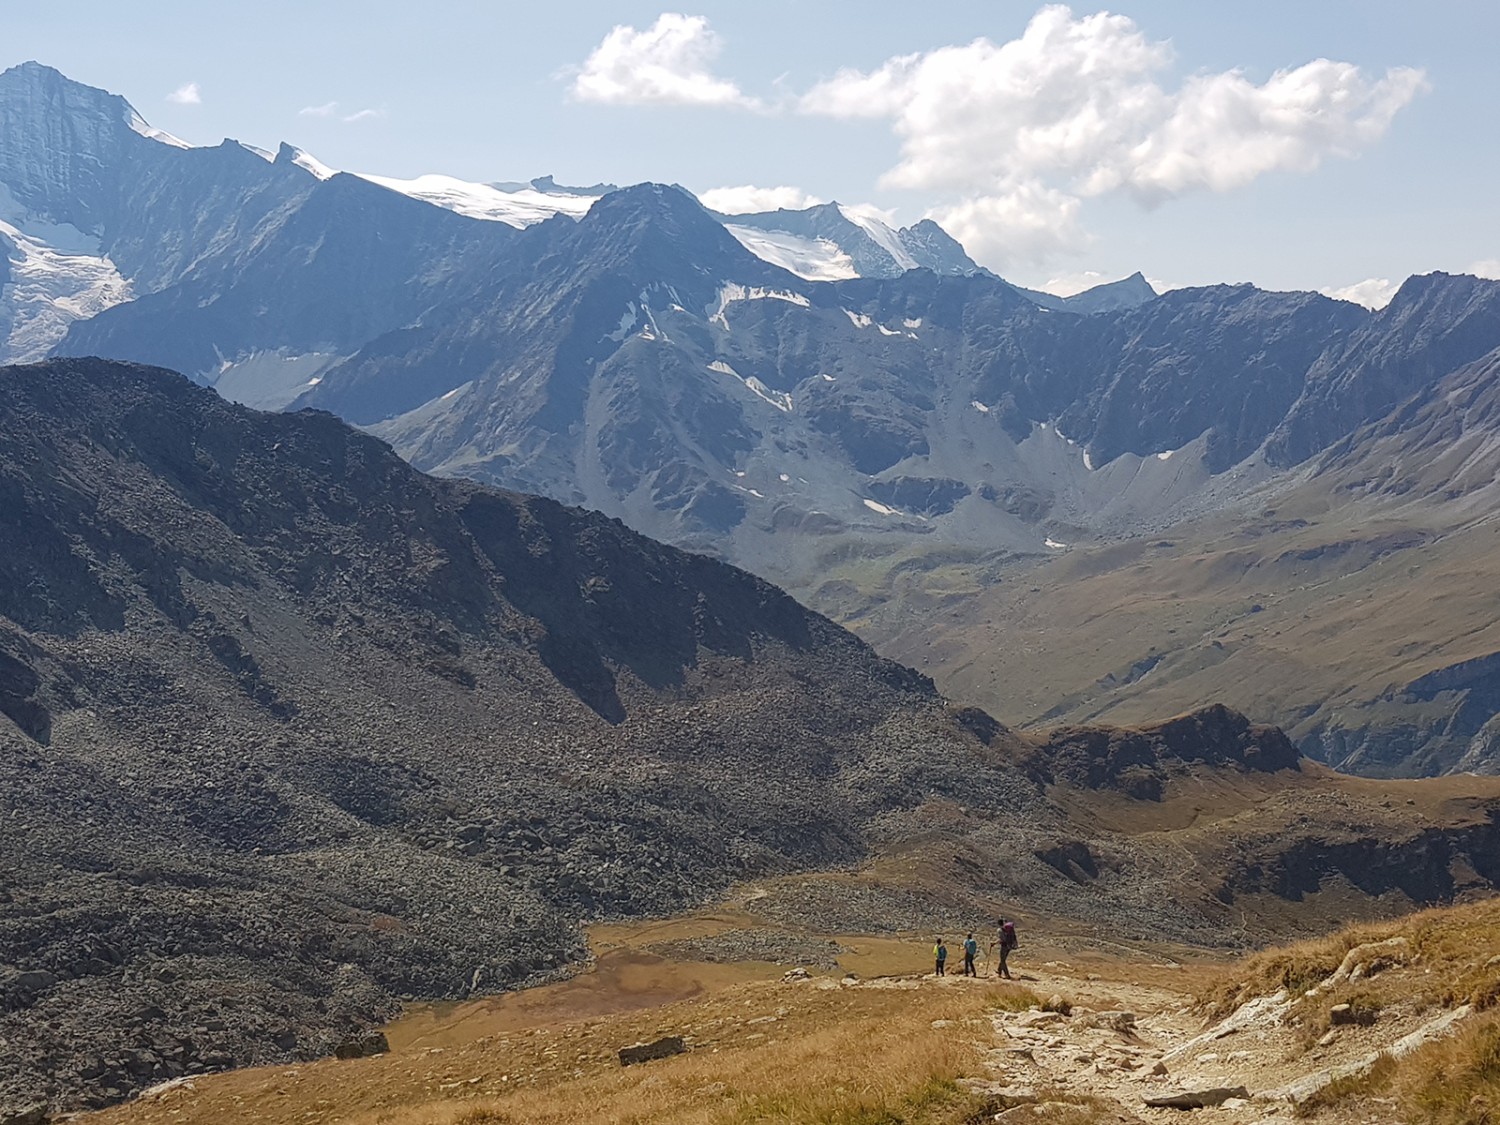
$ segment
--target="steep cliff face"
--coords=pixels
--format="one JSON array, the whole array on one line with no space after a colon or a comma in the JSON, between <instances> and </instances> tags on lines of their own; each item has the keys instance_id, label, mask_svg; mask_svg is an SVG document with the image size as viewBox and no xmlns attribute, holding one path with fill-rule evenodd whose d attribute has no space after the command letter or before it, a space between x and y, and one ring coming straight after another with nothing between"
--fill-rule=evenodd
<instances>
[{"instance_id":1,"label":"steep cliff face","mask_svg":"<svg viewBox=\"0 0 1500 1125\"><path fill-rule=\"evenodd\" d=\"M0 78L0 152L3 156L4 180L17 203L58 225L70 225L85 233L100 234L114 215L134 146L148 138L141 132L147 128L124 98L71 81L54 69L31 61L5 71Z\"/></svg>"}]
</instances>

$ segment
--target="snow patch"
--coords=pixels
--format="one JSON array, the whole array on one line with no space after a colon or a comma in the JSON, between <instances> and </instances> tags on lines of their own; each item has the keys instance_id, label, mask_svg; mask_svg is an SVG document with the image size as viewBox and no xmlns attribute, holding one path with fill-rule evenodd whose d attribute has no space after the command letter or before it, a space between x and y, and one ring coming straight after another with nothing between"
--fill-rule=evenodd
<instances>
[{"instance_id":1,"label":"snow patch","mask_svg":"<svg viewBox=\"0 0 1500 1125\"><path fill-rule=\"evenodd\" d=\"M812 303L806 296L787 290L779 290L760 287L748 287L732 282L725 282L720 288L717 296L718 304L716 311L709 317L711 323L717 321L728 331L729 327L727 320L726 311L730 304L740 301L771 299L785 301L809 309Z\"/></svg>"},{"instance_id":2,"label":"snow patch","mask_svg":"<svg viewBox=\"0 0 1500 1125\"><path fill-rule=\"evenodd\" d=\"M608 338L617 342L622 341L626 335L630 333L634 327L638 318L638 311L636 306L632 301L622 314L616 329L607 335Z\"/></svg>"},{"instance_id":3,"label":"snow patch","mask_svg":"<svg viewBox=\"0 0 1500 1125\"><path fill-rule=\"evenodd\" d=\"M1083 462L1086 470L1091 472L1095 469L1089 451L1085 450L1083 454Z\"/></svg>"},{"instance_id":4,"label":"snow patch","mask_svg":"<svg viewBox=\"0 0 1500 1125\"><path fill-rule=\"evenodd\" d=\"M193 147L186 142L169 133L151 126L137 113L133 111L127 122L129 128L138 134L158 142L174 147L185 149Z\"/></svg>"},{"instance_id":5,"label":"snow patch","mask_svg":"<svg viewBox=\"0 0 1500 1125\"><path fill-rule=\"evenodd\" d=\"M831 281L852 279L859 276L850 257L831 240L806 238L782 231L769 231L726 223L725 229L747 249L761 259L808 280L817 281Z\"/></svg>"},{"instance_id":6,"label":"snow patch","mask_svg":"<svg viewBox=\"0 0 1500 1125\"><path fill-rule=\"evenodd\" d=\"M1169 450L1156 453L1155 456L1158 460L1165 461L1170 459L1176 451Z\"/></svg>"},{"instance_id":7,"label":"snow patch","mask_svg":"<svg viewBox=\"0 0 1500 1125\"><path fill-rule=\"evenodd\" d=\"M825 373L821 373L820 376L824 381L831 383L836 381L835 377Z\"/></svg>"},{"instance_id":8,"label":"snow patch","mask_svg":"<svg viewBox=\"0 0 1500 1125\"><path fill-rule=\"evenodd\" d=\"M903 320L903 326L908 329L916 329L922 327L922 318L907 318Z\"/></svg>"},{"instance_id":9,"label":"snow patch","mask_svg":"<svg viewBox=\"0 0 1500 1125\"><path fill-rule=\"evenodd\" d=\"M898 510L889 507L871 499L865 498L862 503L871 510L883 515L892 516L897 516L901 514Z\"/></svg>"},{"instance_id":10,"label":"snow patch","mask_svg":"<svg viewBox=\"0 0 1500 1125\"><path fill-rule=\"evenodd\" d=\"M292 147L292 163L312 174L315 178L325 181L337 174L336 170L324 164L300 148Z\"/></svg>"},{"instance_id":11,"label":"snow patch","mask_svg":"<svg viewBox=\"0 0 1500 1125\"><path fill-rule=\"evenodd\" d=\"M502 222L521 229L561 214L578 219L591 208L598 196L543 192L530 188L514 191L505 191L487 184L472 183L441 174L429 174L407 180L356 172L361 178L393 191L419 199L472 218Z\"/></svg>"},{"instance_id":12,"label":"snow patch","mask_svg":"<svg viewBox=\"0 0 1500 1125\"><path fill-rule=\"evenodd\" d=\"M1050 538L1046 538L1044 541L1045 546L1051 549L1063 549L1067 548L1068 544L1054 540Z\"/></svg>"},{"instance_id":13,"label":"snow patch","mask_svg":"<svg viewBox=\"0 0 1500 1125\"><path fill-rule=\"evenodd\" d=\"M839 210L844 217L864 230L867 235L887 252L903 270L917 269L917 263L901 243L897 234L874 208L840 205Z\"/></svg>"},{"instance_id":14,"label":"snow patch","mask_svg":"<svg viewBox=\"0 0 1500 1125\"><path fill-rule=\"evenodd\" d=\"M101 253L99 240L71 225L53 223L34 217L13 197L8 187L0 182L0 252L10 255L10 279L0 295L13 312L8 324L0 320L0 329L8 329L0 338L0 363L27 362L42 359L62 338L72 322L93 316L132 297L131 286L108 257Z\"/></svg>"},{"instance_id":15,"label":"snow patch","mask_svg":"<svg viewBox=\"0 0 1500 1125\"><path fill-rule=\"evenodd\" d=\"M709 370L717 373L730 375L738 380L749 390L767 403L786 413L793 412L793 400L790 394L773 390L765 385L762 381L753 376L743 377L724 361L716 360L707 365ZM736 476L744 476L742 472Z\"/></svg>"},{"instance_id":16,"label":"snow patch","mask_svg":"<svg viewBox=\"0 0 1500 1125\"><path fill-rule=\"evenodd\" d=\"M784 474L779 474L779 480L783 483L790 483L790 478L788 474L782 473Z\"/></svg>"},{"instance_id":17,"label":"snow patch","mask_svg":"<svg viewBox=\"0 0 1500 1125\"><path fill-rule=\"evenodd\" d=\"M871 318L865 314L858 314L847 309L842 310L854 326L860 328L868 328L872 326L873 322Z\"/></svg>"},{"instance_id":18,"label":"snow patch","mask_svg":"<svg viewBox=\"0 0 1500 1125\"><path fill-rule=\"evenodd\" d=\"M991 408L987 405L974 399L971 403L972 408L978 412L986 414L990 412Z\"/></svg>"}]
</instances>

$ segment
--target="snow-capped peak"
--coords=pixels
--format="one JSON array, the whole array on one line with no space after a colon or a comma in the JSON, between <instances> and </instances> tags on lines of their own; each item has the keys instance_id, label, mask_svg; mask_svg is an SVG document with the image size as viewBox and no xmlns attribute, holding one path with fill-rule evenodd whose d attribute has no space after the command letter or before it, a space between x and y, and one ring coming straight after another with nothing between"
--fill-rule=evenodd
<instances>
[{"instance_id":1,"label":"snow-capped peak","mask_svg":"<svg viewBox=\"0 0 1500 1125\"><path fill-rule=\"evenodd\" d=\"M530 187L514 190L502 189L489 184L475 183L440 174L429 174L410 179L401 179L356 172L362 178L386 188L477 219L502 222L521 229L561 213L577 219L587 212L599 196L566 192L546 192Z\"/></svg>"},{"instance_id":2,"label":"snow-capped peak","mask_svg":"<svg viewBox=\"0 0 1500 1125\"><path fill-rule=\"evenodd\" d=\"M319 180L326 180L337 174L338 170L329 167L304 150L294 146L284 145L283 148L291 163L306 170Z\"/></svg>"}]
</instances>

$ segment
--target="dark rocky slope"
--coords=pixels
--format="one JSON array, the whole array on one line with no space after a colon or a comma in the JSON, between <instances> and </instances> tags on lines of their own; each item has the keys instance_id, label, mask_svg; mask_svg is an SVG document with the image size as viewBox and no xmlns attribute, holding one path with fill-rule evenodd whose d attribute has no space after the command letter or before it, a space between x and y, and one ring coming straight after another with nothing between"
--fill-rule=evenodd
<instances>
[{"instance_id":1,"label":"dark rocky slope","mask_svg":"<svg viewBox=\"0 0 1500 1125\"><path fill-rule=\"evenodd\" d=\"M919 803L930 789L960 785L967 735L949 720L931 686L763 582L718 562L659 546L598 515L418 475L383 445L324 415L257 415L167 373L84 360L6 369L0 377L0 538L0 794L4 818L0 1036L20 1050L7 1077L104 1098L187 1069L326 1050L349 1027L381 1018L400 994L440 996L511 986L582 956L576 921L589 916L671 910L748 875L858 860L872 819ZM1035 800L1019 775L990 774L985 797L1002 806Z\"/></svg>"},{"instance_id":2,"label":"dark rocky slope","mask_svg":"<svg viewBox=\"0 0 1500 1125\"><path fill-rule=\"evenodd\" d=\"M257 414L170 373L89 359L1 369L0 373L0 727L0 1094L95 1105L178 1073L325 1053L352 1030L390 1015L402 996L449 997L518 986L584 957L580 921L674 910L710 897L734 881L856 865L906 848L963 845L986 860L893 909L884 890L768 901L863 927L901 927L948 904L1024 901L1038 911L1102 922L1127 914L1140 934L1222 942L1232 919L1207 892L1159 893L1181 851L1079 821L1052 798L1024 743L979 712L950 710L928 682L744 571L652 542L599 515L415 472L386 446L322 413ZM1161 745L1197 770L1249 771L1277 786L1301 773L1277 751L1279 735L1217 712L1173 725ZM1081 884L1066 859L1077 850L1111 858ZM1344 856L1305 872L1305 880L1343 879ZM1434 829L1456 856L1469 846Z\"/></svg>"}]
</instances>

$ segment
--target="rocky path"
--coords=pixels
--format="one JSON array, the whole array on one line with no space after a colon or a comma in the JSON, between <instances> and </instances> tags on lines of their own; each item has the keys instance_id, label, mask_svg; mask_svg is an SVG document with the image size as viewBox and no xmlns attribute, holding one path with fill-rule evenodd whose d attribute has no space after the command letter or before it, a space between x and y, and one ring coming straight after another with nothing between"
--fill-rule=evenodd
<instances>
[{"instance_id":1,"label":"rocky path","mask_svg":"<svg viewBox=\"0 0 1500 1125\"><path fill-rule=\"evenodd\" d=\"M1382 1054L1401 1056L1451 1029L1468 1015L1468 1007L1386 1009L1371 1026L1339 1025L1312 1039L1300 1027L1308 1006L1283 993L1249 999L1227 1017L1207 1026L1186 991L1079 976L1057 962L1026 974L1025 983L1048 1002L1041 1008L993 1015L993 1040L985 1052L986 1075L971 1084L1009 1104L997 1121L1046 1120L1048 1101L1086 1101L1116 1110L1120 1122L1184 1121L1184 1110L1202 1110L1211 1121L1233 1125L1285 1125L1309 1119L1345 1125L1391 1121L1378 1100L1360 1111L1337 1105L1319 1110L1307 1102L1334 1080L1365 1073ZM1392 957L1387 943L1353 950L1340 970L1308 995L1312 1003L1362 965Z\"/></svg>"}]
</instances>

